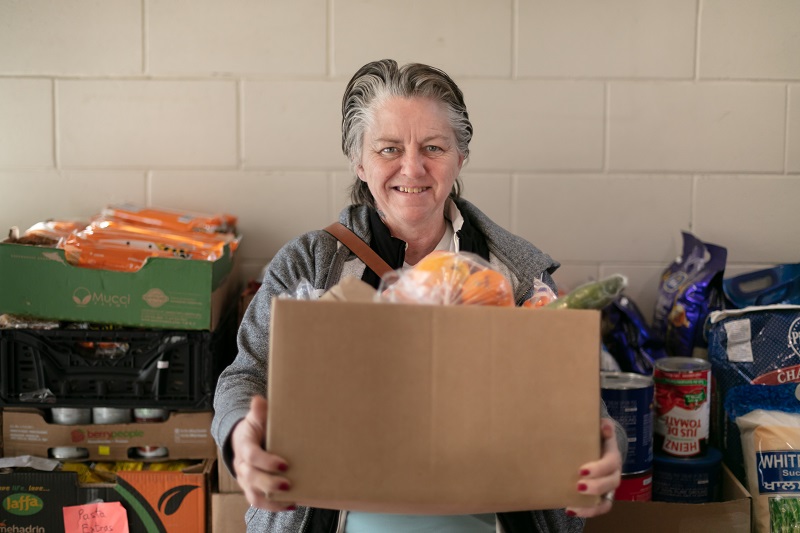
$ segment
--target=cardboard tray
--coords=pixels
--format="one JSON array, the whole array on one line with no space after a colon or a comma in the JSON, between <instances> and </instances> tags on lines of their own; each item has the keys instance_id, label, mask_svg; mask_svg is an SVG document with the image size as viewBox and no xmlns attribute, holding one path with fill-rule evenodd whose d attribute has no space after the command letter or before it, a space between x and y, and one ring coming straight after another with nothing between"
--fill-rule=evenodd
<instances>
[{"instance_id":1,"label":"cardboard tray","mask_svg":"<svg viewBox=\"0 0 800 533\"><path fill-rule=\"evenodd\" d=\"M43 412L38 410L5 409L3 429L4 452L7 457L30 455L49 457L49 449L56 447L70 447L87 448L89 460L125 460L136 458L134 451L137 446L167 446L169 455L158 459L214 459L216 455L216 446L210 433L210 426L213 415L212 411L198 412L173 412L167 420L159 422L119 424L60 425L47 422Z\"/></svg>"},{"instance_id":2,"label":"cardboard tray","mask_svg":"<svg viewBox=\"0 0 800 533\"><path fill-rule=\"evenodd\" d=\"M450 514L494 512L592 505L598 499L576 492L580 465L600 457L599 420L599 389L600 316L598 311L554 310L468 306L433 306L273 299L271 333L267 447L290 463L292 489L279 496L302 505L363 511Z\"/></svg>"},{"instance_id":3,"label":"cardboard tray","mask_svg":"<svg viewBox=\"0 0 800 533\"><path fill-rule=\"evenodd\" d=\"M658 502L622 501L615 502L612 510L605 515L586 520L585 533L614 533L622 531L645 531L651 533L751 533L751 495L724 464L722 478L722 501L699 504Z\"/></svg>"},{"instance_id":4,"label":"cardboard tray","mask_svg":"<svg viewBox=\"0 0 800 533\"><path fill-rule=\"evenodd\" d=\"M168 258L150 258L138 272L121 272L78 267L68 263L62 249L5 243L0 243L0 313L56 320L103 323L154 328L213 330L238 292L238 270L230 250L226 245L224 256L216 261L189 260Z\"/></svg>"}]
</instances>

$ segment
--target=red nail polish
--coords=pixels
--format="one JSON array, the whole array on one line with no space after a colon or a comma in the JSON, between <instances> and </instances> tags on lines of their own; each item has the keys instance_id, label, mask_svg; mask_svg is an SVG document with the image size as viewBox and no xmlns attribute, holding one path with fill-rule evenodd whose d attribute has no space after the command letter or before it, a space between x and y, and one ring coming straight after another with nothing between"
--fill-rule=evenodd
<instances>
[{"instance_id":1,"label":"red nail polish","mask_svg":"<svg viewBox=\"0 0 800 533\"><path fill-rule=\"evenodd\" d=\"M296 510L296 506L295 505L291 505L285 508L286 511L292 511Z\"/></svg>"},{"instance_id":2,"label":"red nail polish","mask_svg":"<svg viewBox=\"0 0 800 533\"><path fill-rule=\"evenodd\" d=\"M288 469L288 465L284 463L280 463L277 468L278 468L278 470L282 472L286 472Z\"/></svg>"},{"instance_id":3,"label":"red nail polish","mask_svg":"<svg viewBox=\"0 0 800 533\"><path fill-rule=\"evenodd\" d=\"M586 491L588 487L587 485L583 483L579 483L577 488L579 492L584 492Z\"/></svg>"},{"instance_id":4,"label":"red nail polish","mask_svg":"<svg viewBox=\"0 0 800 533\"><path fill-rule=\"evenodd\" d=\"M566 512L567 516L573 517L577 515L576 514L575 512L571 510L567 510Z\"/></svg>"},{"instance_id":5,"label":"red nail polish","mask_svg":"<svg viewBox=\"0 0 800 533\"><path fill-rule=\"evenodd\" d=\"M591 473L590 472L588 469L584 469L580 471L580 475L583 476L587 476Z\"/></svg>"},{"instance_id":6,"label":"red nail polish","mask_svg":"<svg viewBox=\"0 0 800 533\"><path fill-rule=\"evenodd\" d=\"M289 483L285 482L281 482L278 488L278 489L282 491L287 491L291 488L290 487Z\"/></svg>"}]
</instances>

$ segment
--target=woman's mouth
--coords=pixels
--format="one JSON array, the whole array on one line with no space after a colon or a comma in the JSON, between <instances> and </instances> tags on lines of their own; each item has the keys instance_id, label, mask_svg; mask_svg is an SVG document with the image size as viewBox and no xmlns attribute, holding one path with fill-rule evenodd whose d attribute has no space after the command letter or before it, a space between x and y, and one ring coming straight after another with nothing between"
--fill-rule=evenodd
<instances>
[{"instance_id":1,"label":"woman's mouth","mask_svg":"<svg viewBox=\"0 0 800 533\"><path fill-rule=\"evenodd\" d=\"M395 188L397 189L395 190L401 191L399 192L414 194L423 192L429 189L429 187L406 187L400 186Z\"/></svg>"}]
</instances>

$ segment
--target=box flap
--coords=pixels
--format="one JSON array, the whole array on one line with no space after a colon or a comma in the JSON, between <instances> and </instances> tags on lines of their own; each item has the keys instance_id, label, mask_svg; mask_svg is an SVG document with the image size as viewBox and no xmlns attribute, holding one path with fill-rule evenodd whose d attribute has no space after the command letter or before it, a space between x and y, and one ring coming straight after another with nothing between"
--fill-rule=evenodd
<instances>
[{"instance_id":1,"label":"box flap","mask_svg":"<svg viewBox=\"0 0 800 533\"><path fill-rule=\"evenodd\" d=\"M532 310L515 308L435 306L283 300L274 299L273 304L269 383L268 448L290 461L292 488L284 498L302 505L380 512L475 513L592 505L597 499L576 492L580 464L599 458L599 312Z\"/></svg>"}]
</instances>

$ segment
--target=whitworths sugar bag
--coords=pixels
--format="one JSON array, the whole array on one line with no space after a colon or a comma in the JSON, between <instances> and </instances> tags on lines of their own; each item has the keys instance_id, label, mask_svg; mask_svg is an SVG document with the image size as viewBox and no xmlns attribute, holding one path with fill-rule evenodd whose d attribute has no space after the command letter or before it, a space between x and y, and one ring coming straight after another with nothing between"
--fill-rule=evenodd
<instances>
[{"instance_id":1,"label":"whitworths sugar bag","mask_svg":"<svg viewBox=\"0 0 800 533\"><path fill-rule=\"evenodd\" d=\"M748 489L753 497L754 524L756 533L787 533L800 531L800 398L800 387L796 384L781 385L746 385L732 389L726 400L726 408L737 415L735 419L741 435Z\"/></svg>"}]
</instances>

